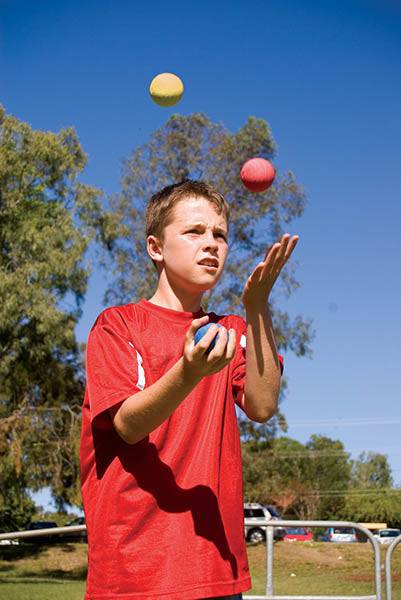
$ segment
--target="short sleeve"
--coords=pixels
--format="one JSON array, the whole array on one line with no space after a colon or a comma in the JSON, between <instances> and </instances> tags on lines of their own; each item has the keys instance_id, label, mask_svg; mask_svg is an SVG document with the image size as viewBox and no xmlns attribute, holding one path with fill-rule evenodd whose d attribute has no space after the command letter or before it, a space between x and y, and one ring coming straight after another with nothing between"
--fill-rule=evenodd
<instances>
[{"instance_id":1,"label":"short sleeve","mask_svg":"<svg viewBox=\"0 0 401 600\"><path fill-rule=\"evenodd\" d=\"M145 379L141 356L134 346L130 336L128 328L123 316L116 307L112 307L102 312L97 319L89 335L86 350L86 383L88 392L91 420L104 411L144 388L145 384Z\"/></svg>"},{"instance_id":2,"label":"short sleeve","mask_svg":"<svg viewBox=\"0 0 401 600\"><path fill-rule=\"evenodd\" d=\"M245 385L246 371L246 321L241 317L237 315L235 323L230 327L234 327L236 331L237 344L236 353L233 360L232 379L232 392L235 403L244 411L243 400L243 394ZM280 360L281 376L284 369L284 360L282 355L278 354L279 362Z\"/></svg>"}]
</instances>

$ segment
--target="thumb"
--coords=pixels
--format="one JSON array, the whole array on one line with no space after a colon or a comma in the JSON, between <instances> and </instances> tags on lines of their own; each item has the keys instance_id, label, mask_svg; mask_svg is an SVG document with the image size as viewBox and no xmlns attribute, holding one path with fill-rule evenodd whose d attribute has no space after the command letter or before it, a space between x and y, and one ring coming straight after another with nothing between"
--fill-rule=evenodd
<instances>
[{"instance_id":1,"label":"thumb","mask_svg":"<svg viewBox=\"0 0 401 600\"><path fill-rule=\"evenodd\" d=\"M197 328L201 325L201 324L206 323L209 318L209 316L207 315L204 315L204 316L193 320L191 325L194 325L196 329Z\"/></svg>"},{"instance_id":2,"label":"thumb","mask_svg":"<svg viewBox=\"0 0 401 600\"><path fill-rule=\"evenodd\" d=\"M204 324L206 324L210 316L206 315L205 316L195 319L192 321L190 326L188 329L187 334L189 337L193 337L196 330Z\"/></svg>"}]
</instances>

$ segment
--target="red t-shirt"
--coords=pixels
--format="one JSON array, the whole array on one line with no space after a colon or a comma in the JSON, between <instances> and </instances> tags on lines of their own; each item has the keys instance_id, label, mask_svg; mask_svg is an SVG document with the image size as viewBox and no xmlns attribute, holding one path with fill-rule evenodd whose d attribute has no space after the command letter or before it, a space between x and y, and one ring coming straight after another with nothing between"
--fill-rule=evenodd
<instances>
[{"instance_id":1,"label":"red t-shirt","mask_svg":"<svg viewBox=\"0 0 401 600\"><path fill-rule=\"evenodd\" d=\"M245 381L245 345L246 323L242 317L233 315L221 316L209 312L209 322L218 322L228 329L234 327L237 333L237 347L234 359L218 373L205 377L164 422L137 444L126 444L115 431L108 409L155 382L179 360L183 353L185 335L192 320L205 314L202 309L195 313L163 308L143 299L139 303L108 308L99 315L88 337L86 356L87 385L83 404L80 454L82 495L88 533L88 570L85 600L189 600L234 594L249 590L251 585L244 535L242 464L239 432L234 403L241 404Z\"/></svg>"}]
</instances>

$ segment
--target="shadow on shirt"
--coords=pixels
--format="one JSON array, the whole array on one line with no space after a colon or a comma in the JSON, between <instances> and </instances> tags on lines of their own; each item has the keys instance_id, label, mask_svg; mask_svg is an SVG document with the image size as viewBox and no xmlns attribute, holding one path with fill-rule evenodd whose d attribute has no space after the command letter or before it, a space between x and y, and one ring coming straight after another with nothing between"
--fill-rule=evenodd
<instances>
[{"instance_id":1,"label":"shadow on shirt","mask_svg":"<svg viewBox=\"0 0 401 600\"><path fill-rule=\"evenodd\" d=\"M226 536L215 493L208 487L204 485L197 485L189 489L185 489L177 485L172 469L165 463L160 460L156 445L150 442L148 437L133 445L127 444L120 438L111 424L111 429L92 427L95 452L97 478L101 480L112 461L118 459L126 472L131 473L140 488L153 495L160 510L172 513L191 511L196 534L207 539L215 545L223 559L229 560L234 580L238 575L238 568L235 556L231 553Z\"/></svg>"}]
</instances>

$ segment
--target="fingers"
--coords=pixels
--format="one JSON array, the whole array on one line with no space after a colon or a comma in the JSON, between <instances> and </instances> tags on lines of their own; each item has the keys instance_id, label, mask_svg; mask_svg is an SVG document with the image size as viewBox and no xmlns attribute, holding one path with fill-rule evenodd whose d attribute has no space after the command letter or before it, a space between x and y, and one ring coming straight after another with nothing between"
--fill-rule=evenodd
<instances>
[{"instance_id":1,"label":"fingers","mask_svg":"<svg viewBox=\"0 0 401 600\"><path fill-rule=\"evenodd\" d=\"M291 255L294 249L299 238L298 236L293 236L291 240L290 234L284 234L279 250L276 257L277 261L277 265L276 265L275 269L277 276Z\"/></svg>"},{"instance_id":2,"label":"fingers","mask_svg":"<svg viewBox=\"0 0 401 600\"><path fill-rule=\"evenodd\" d=\"M218 329L218 335L215 346L209 355L209 359L208 360L212 361L216 359L223 359L224 361L231 360L235 353L236 343L236 333L234 329L227 330L224 326Z\"/></svg>"},{"instance_id":3,"label":"fingers","mask_svg":"<svg viewBox=\"0 0 401 600\"><path fill-rule=\"evenodd\" d=\"M281 270L291 255L299 239L297 235L292 237L287 233L282 236L281 242L277 242L269 249L264 261L262 270L259 277L259 282L265 279L270 270L275 279L277 278Z\"/></svg>"},{"instance_id":4,"label":"fingers","mask_svg":"<svg viewBox=\"0 0 401 600\"><path fill-rule=\"evenodd\" d=\"M215 324L211 324L210 328L207 331L198 342L195 346L194 354L204 354L207 350L212 342L218 331L219 327Z\"/></svg>"},{"instance_id":5,"label":"fingers","mask_svg":"<svg viewBox=\"0 0 401 600\"><path fill-rule=\"evenodd\" d=\"M227 332L226 328L220 327L218 332L218 337L217 335L215 346L212 350L209 355L209 360L211 361L222 356L227 342Z\"/></svg>"},{"instance_id":6,"label":"fingers","mask_svg":"<svg viewBox=\"0 0 401 600\"><path fill-rule=\"evenodd\" d=\"M291 238L291 235L286 233L282 238L281 243L279 243L280 248L278 253L277 258L284 263L286 262L294 249L296 244L300 237L296 235Z\"/></svg>"},{"instance_id":7,"label":"fingers","mask_svg":"<svg viewBox=\"0 0 401 600\"><path fill-rule=\"evenodd\" d=\"M279 260L283 259L287 260L291 254L295 246L299 239L299 236L296 235L291 238L291 234L285 233L282 237L280 242L277 242L270 247L269 247L267 252L265 256L264 263L269 255Z\"/></svg>"},{"instance_id":8,"label":"fingers","mask_svg":"<svg viewBox=\"0 0 401 600\"><path fill-rule=\"evenodd\" d=\"M230 329L229 332L228 341L226 349L226 357L231 360L233 357L235 353L236 347L236 333L235 329Z\"/></svg>"},{"instance_id":9,"label":"fingers","mask_svg":"<svg viewBox=\"0 0 401 600\"><path fill-rule=\"evenodd\" d=\"M210 316L206 315L198 319L194 319L187 331L187 339L190 343L191 352L195 356L205 354L213 341L216 337L214 348L208 354L208 361L218 358L222 358L231 360L235 353L236 343L236 333L234 329L227 330L224 326L219 326L212 322L209 328L196 345L195 342L195 334L198 329L207 323Z\"/></svg>"},{"instance_id":10,"label":"fingers","mask_svg":"<svg viewBox=\"0 0 401 600\"><path fill-rule=\"evenodd\" d=\"M280 249L280 243L276 243L269 247L267 251L263 262L265 262L268 258L270 254L270 258L271 258L275 257Z\"/></svg>"}]
</instances>

